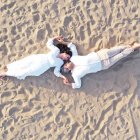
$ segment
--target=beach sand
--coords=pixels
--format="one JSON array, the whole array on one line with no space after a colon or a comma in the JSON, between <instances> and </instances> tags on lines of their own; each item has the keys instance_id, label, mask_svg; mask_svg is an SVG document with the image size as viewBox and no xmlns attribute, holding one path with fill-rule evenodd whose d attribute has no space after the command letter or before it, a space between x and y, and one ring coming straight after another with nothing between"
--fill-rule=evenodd
<instances>
[{"instance_id":1,"label":"beach sand","mask_svg":"<svg viewBox=\"0 0 140 140\"><path fill-rule=\"evenodd\" d=\"M0 140L140 140L140 54L138 50L125 59L108 70L103 71L85 76L83 79L82 89L74 90L69 87L63 85L61 79L55 77L53 73L53 69L49 70L39 77L28 77L24 80L18 80L12 77L7 77L3 80L0 80ZM46 43L48 39L57 35L62 35L69 40L76 44L80 55L82 55L105 48L109 48L121 43L127 44L136 41L140 42L140 0L59 0L0 0L0 65L2 66L31 54L42 53L46 53L49 51L46 46Z\"/></svg>"}]
</instances>

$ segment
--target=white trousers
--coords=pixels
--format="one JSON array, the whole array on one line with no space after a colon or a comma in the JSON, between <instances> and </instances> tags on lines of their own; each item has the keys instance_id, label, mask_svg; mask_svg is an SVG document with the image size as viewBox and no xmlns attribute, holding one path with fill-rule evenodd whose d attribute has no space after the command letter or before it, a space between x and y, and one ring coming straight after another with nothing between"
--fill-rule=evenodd
<instances>
[{"instance_id":1,"label":"white trousers","mask_svg":"<svg viewBox=\"0 0 140 140\"><path fill-rule=\"evenodd\" d=\"M123 58L127 56L135 50L129 45L118 45L120 46L116 46L112 48L108 49L102 49L96 53L99 55L99 56L101 60L102 66L102 70L107 69Z\"/></svg>"}]
</instances>

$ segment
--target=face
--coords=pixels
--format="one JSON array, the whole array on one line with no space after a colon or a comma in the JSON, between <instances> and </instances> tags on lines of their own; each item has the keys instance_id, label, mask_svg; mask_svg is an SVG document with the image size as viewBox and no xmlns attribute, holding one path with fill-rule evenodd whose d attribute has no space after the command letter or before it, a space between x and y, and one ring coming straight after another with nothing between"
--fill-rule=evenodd
<instances>
[{"instance_id":1,"label":"face","mask_svg":"<svg viewBox=\"0 0 140 140\"><path fill-rule=\"evenodd\" d=\"M68 73L71 69L71 63L66 63L63 67L65 73Z\"/></svg>"},{"instance_id":2,"label":"face","mask_svg":"<svg viewBox=\"0 0 140 140\"><path fill-rule=\"evenodd\" d=\"M64 60L69 60L70 59L70 55L69 55L66 53L61 53L61 58Z\"/></svg>"}]
</instances>

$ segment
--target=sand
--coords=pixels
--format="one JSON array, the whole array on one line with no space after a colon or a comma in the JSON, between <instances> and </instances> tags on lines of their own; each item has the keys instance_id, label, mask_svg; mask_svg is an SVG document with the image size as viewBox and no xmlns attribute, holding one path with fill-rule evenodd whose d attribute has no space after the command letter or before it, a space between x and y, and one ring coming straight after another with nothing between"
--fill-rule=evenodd
<instances>
[{"instance_id":1,"label":"sand","mask_svg":"<svg viewBox=\"0 0 140 140\"><path fill-rule=\"evenodd\" d=\"M74 90L69 87L63 85L61 79L54 77L53 70L49 70L39 77L28 77L24 80L18 80L12 77L7 77L3 80L0 80L0 140L140 140L140 55L139 51L137 51L125 59L108 70L85 76L82 80L83 80L82 88L78 90ZM58 0L0 0L0 61L1 67L9 63L29 55L39 53L46 53L50 50L47 50L46 43L48 39L57 35L63 35L63 36L76 44L80 55L86 54L92 51L96 51L102 48L110 48L117 44L124 43L128 44L134 41L140 41L140 0Z\"/></svg>"}]
</instances>

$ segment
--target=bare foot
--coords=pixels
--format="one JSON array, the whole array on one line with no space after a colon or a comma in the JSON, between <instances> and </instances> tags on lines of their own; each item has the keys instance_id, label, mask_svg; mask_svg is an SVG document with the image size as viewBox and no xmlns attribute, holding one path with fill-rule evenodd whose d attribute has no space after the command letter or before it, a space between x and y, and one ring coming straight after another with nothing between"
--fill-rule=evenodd
<instances>
[{"instance_id":1,"label":"bare foot","mask_svg":"<svg viewBox=\"0 0 140 140\"><path fill-rule=\"evenodd\" d=\"M2 70L1 72L0 70L0 77L2 77L6 76L6 72Z\"/></svg>"},{"instance_id":2,"label":"bare foot","mask_svg":"<svg viewBox=\"0 0 140 140\"><path fill-rule=\"evenodd\" d=\"M140 43L134 43L132 47L133 48L135 49L133 50L140 48Z\"/></svg>"},{"instance_id":3,"label":"bare foot","mask_svg":"<svg viewBox=\"0 0 140 140\"><path fill-rule=\"evenodd\" d=\"M0 80L3 80L5 76L0 76Z\"/></svg>"}]
</instances>

